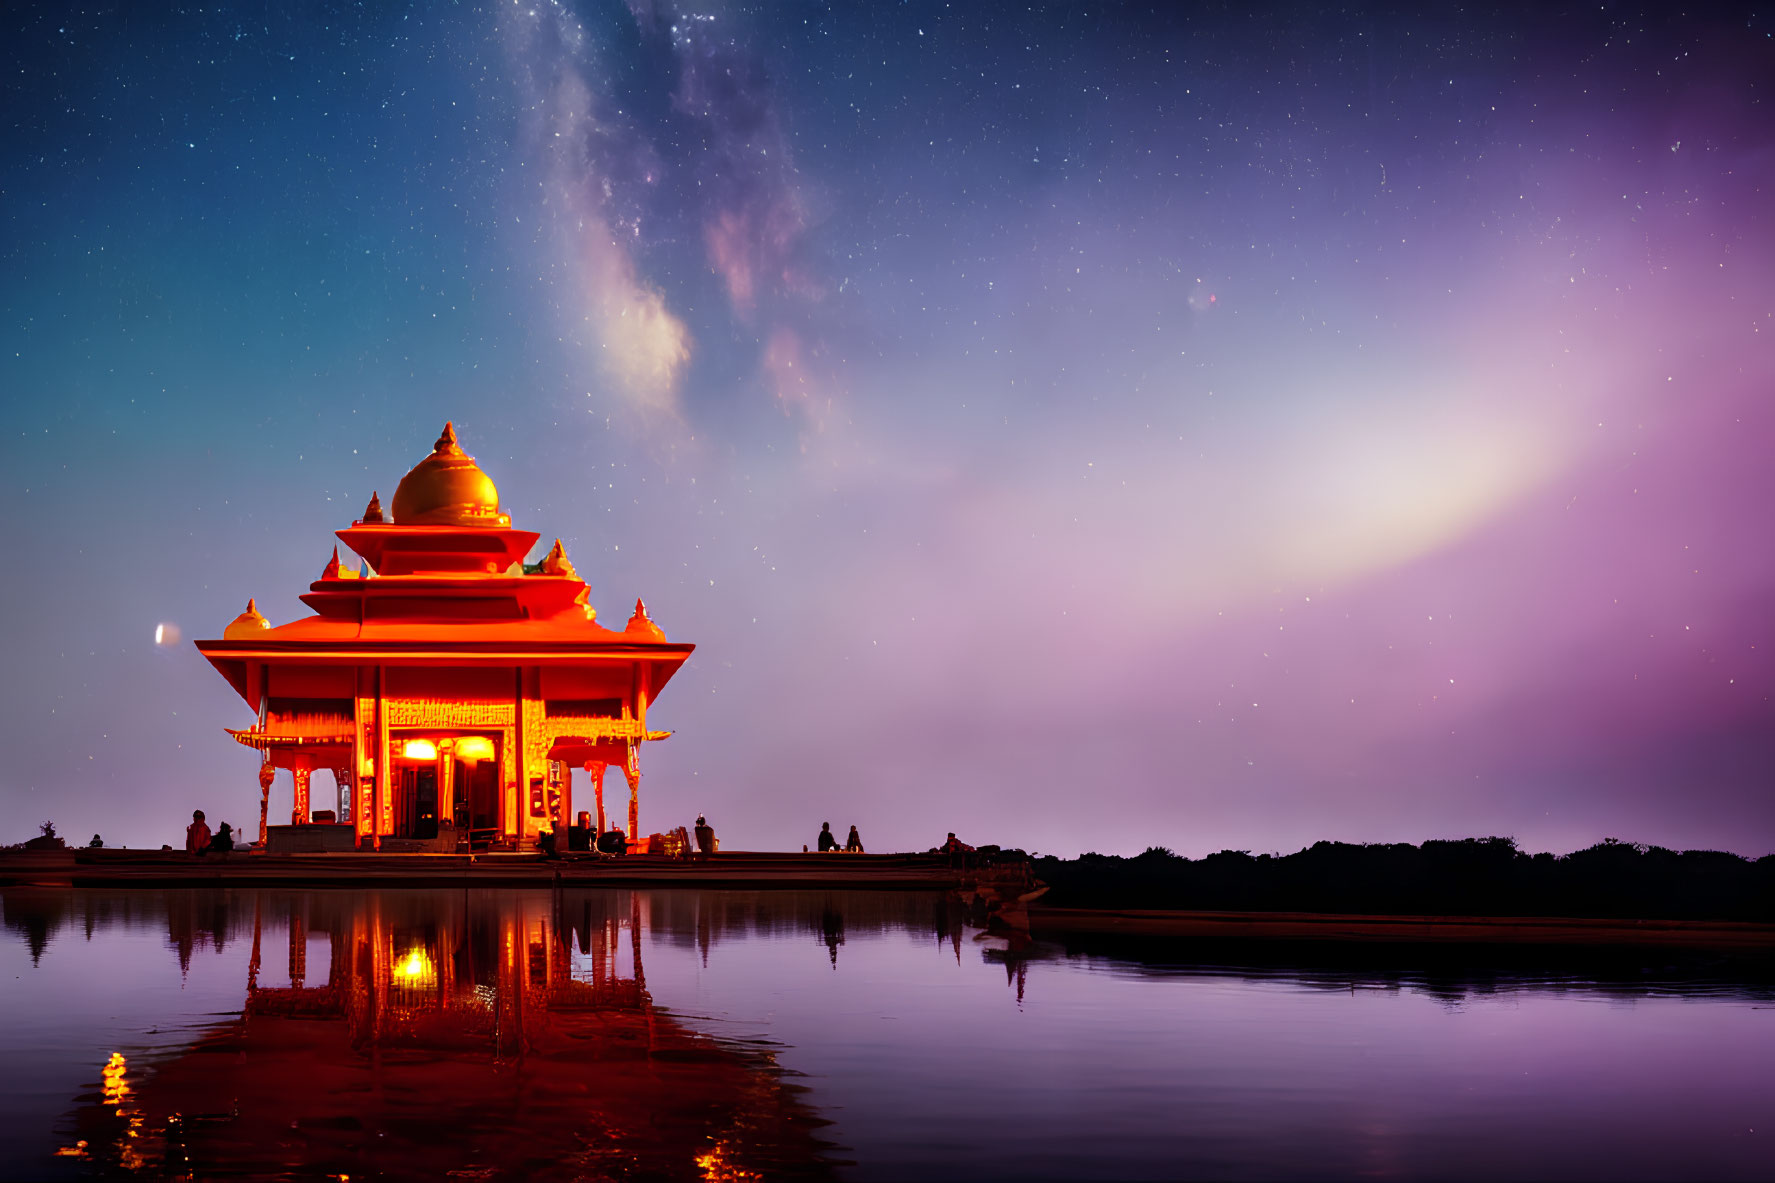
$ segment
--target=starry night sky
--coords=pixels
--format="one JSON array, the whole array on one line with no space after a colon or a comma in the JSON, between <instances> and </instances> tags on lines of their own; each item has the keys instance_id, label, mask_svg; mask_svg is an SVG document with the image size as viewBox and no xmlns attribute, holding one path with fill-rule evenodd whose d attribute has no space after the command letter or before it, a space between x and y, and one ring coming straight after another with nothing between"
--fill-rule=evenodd
<instances>
[{"instance_id":1,"label":"starry night sky","mask_svg":"<svg viewBox=\"0 0 1775 1183\"><path fill-rule=\"evenodd\" d=\"M653 715L679 734L645 752L642 829L663 830L705 810L728 848L786 849L855 822L872 849L926 848L945 834L1054 852L1289 850L1318 839L1405 841L1497 833L1561 852L1604 838L1767 853L1775 833L1775 13L1570 4L1520 12L1139 5L525 3L14 7L0 20L0 384L6 555L0 842L25 839L48 817L71 839L176 844L192 808L252 829L257 757L222 733L252 716L188 642L218 635L250 597L282 624L374 488L385 498L451 418L519 526L562 538L605 622L620 628L638 594L673 639L700 645Z\"/></svg>"}]
</instances>

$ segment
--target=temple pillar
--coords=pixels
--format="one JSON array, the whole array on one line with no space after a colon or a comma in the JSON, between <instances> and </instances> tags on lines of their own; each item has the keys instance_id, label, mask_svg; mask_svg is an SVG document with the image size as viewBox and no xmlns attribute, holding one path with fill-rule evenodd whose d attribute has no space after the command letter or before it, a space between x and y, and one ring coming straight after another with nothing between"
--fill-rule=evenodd
<instances>
[{"instance_id":1,"label":"temple pillar","mask_svg":"<svg viewBox=\"0 0 1775 1183\"><path fill-rule=\"evenodd\" d=\"M638 840L638 792L640 777L638 762L639 740L631 740L627 747L624 772L630 791L628 818L628 839L632 850Z\"/></svg>"},{"instance_id":2,"label":"temple pillar","mask_svg":"<svg viewBox=\"0 0 1775 1183\"><path fill-rule=\"evenodd\" d=\"M559 849L566 850L567 832L572 823L572 767L562 761L560 789L556 812L555 827L558 842L562 844Z\"/></svg>"},{"instance_id":3,"label":"temple pillar","mask_svg":"<svg viewBox=\"0 0 1775 1183\"><path fill-rule=\"evenodd\" d=\"M455 824L454 796L455 740L445 739L437 743L437 755L435 770L437 801L436 808L436 819L440 835L444 829L444 822L448 819L453 833Z\"/></svg>"},{"instance_id":4,"label":"temple pillar","mask_svg":"<svg viewBox=\"0 0 1775 1183\"><path fill-rule=\"evenodd\" d=\"M605 817L603 791L603 781L607 765L605 761L586 761L585 768L589 777L595 800L597 833L601 835L605 829Z\"/></svg>"},{"instance_id":5,"label":"temple pillar","mask_svg":"<svg viewBox=\"0 0 1775 1183\"><path fill-rule=\"evenodd\" d=\"M371 803L371 822L372 848L379 851L383 834L392 832L392 787L390 780L393 773L393 762L391 756L391 740L386 699L386 667L377 666L375 677L376 690L375 705L375 748Z\"/></svg>"},{"instance_id":6,"label":"temple pillar","mask_svg":"<svg viewBox=\"0 0 1775 1183\"><path fill-rule=\"evenodd\" d=\"M258 778L261 789L261 803L258 840L262 852L265 848L268 836L268 806L269 792L275 778L275 767L271 764L268 752L258 774Z\"/></svg>"},{"instance_id":7,"label":"temple pillar","mask_svg":"<svg viewBox=\"0 0 1775 1183\"><path fill-rule=\"evenodd\" d=\"M633 717L643 737L646 731L646 718L651 696L651 666L646 663L637 663L633 670L632 679Z\"/></svg>"},{"instance_id":8,"label":"temple pillar","mask_svg":"<svg viewBox=\"0 0 1775 1183\"><path fill-rule=\"evenodd\" d=\"M514 831L517 817L517 785L519 760L518 733L514 712L514 725L504 730L498 751L497 794L495 829L502 838L509 838Z\"/></svg>"},{"instance_id":9,"label":"temple pillar","mask_svg":"<svg viewBox=\"0 0 1775 1183\"><path fill-rule=\"evenodd\" d=\"M350 768L341 767L333 770L337 790L335 820L341 823L349 823L352 819L352 776Z\"/></svg>"},{"instance_id":10,"label":"temple pillar","mask_svg":"<svg viewBox=\"0 0 1775 1183\"><path fill-rule=\"evenodd\" d=\"M638 759L641 744L647 735L646 720L651 692L651 666L643 661L634 665L632 686L633 716L637 731L628 744L625 765L625 772L630 788L629 823L629 839L632 850L638 841L638 791L640 776Z\"/></svg>"},{"instance_id":11,"label":"temple pillar","mask_svg":"<svg viewBox=\"0 0 1775 1183\"><path fill-rule=\"evenodd\" d=\"M518 670L517 741L520 755L518 785L519 800L514 839L521 843L534 839L542 827L543 819L553 816L548 801L548 754L551 744L548 734L545 703L541 695L540 668L524 667Z\"/></svg>"},{"instance_id":12,"label":"temple pillar","mask_svg":"<svg viewBox=\"0 0 1775 1183\"><path fill-rule=\"evenodd\" d=\"M304 768L297 768L293 772L295 784L293 799L292 823L298 825L307 824L310 818L310 784L311 770Z\"/></svg>"},{"instance_id":13,"label":"temple pillar","mask_svg":"<svg viewBox=\"0 0 1775 1183\"><path fill-rule=\"evenodd\" d=\"M371 668L360 667L357 672L353 758L354 777L351 806L355 843L360 849L369 841L373 842L375 810L374 787L378 773L377 740L378 733L379 697L374 681L376 674Z\"/></svg>"}]
</instances>

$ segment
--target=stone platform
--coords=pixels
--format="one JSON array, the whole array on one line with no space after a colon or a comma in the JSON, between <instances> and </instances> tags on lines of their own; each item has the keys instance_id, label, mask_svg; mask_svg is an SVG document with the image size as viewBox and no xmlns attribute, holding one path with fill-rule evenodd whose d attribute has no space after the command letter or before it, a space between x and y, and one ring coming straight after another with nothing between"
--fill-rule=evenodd
<instances>
[{"instance_id":1,"label":"stone platform","mask_svg":"<svg viewBox=\"0 0 1775 1183\"><path fill-rule=\"evenodd\" d=\"M926 854L842 854L727 852L682 858L654 855L600 856L574 853L551 859L532 853L438 854L426 853L235 853L192 857L182 852L80 849L58 852L0 851L0 883L52 886L207 886L255 885L320 886L371 884L382 886L549 886L555 883L620 886L687 886L717 888L895 888L942 890L968 887L1014 868L971 870L956 869L945 856ZM1027 876L1026 866L1019 864L1014 877Z\"/></svg>"}]
</instances>

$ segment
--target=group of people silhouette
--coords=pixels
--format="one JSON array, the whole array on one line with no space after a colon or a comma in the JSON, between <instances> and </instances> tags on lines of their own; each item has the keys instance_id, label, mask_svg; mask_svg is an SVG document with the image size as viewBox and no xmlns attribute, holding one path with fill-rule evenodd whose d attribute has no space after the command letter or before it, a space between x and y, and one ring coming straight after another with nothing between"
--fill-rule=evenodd
<instances>
[{"instance_id":1,"label":"group of people silhouette","mask_svg":"<svg viewBox=\"0 0 1775 1183\"><path fill-rule=\"evenodd\" d=\"M582 812L580 826L575 828L575 832L584 831L591 850L604 855L617 856L629 854L632 845L628 836L613 819L608 829L598 831L592 826L589 814ZM686 854L691 852L690 844L694 833L695 851L704 854L712 853L719 848L715 833L703 815L699 815L692 830L687 832L682 826L666 837L676 836ZM546 831L539 835L539 847L545 855L554 856L558 854L555 833ZM588 848L579 844L583 839L573 837L568 849L583 850ZM653 849L651 843L635 848L643 852Z\"/></svg>"},{"instance_id":2,"label":"group of people silhouette","mask_svg":"<svg viewBox=\"0 0 1775 1183\"><path fill-rule=\"evenodd\" d=\"M840 849L838 841L833 833L829 822L823 822L821 831L818 838L818 851L827 852ZM857 827L852 825L845 843L842 848L847 853L865 853Z\"/></svg>"},{"instance_id":3,"label":"group of people silhouette","mask_svg":"<svg viewBox=\"0 0 1775 1183\"><path fill-rule=\"evenodd\" d=\"M204 812L200 809L193 812L193 821L187 828L185 849L189 854L200 857L207 853L227 853L234 849L233 829L227 821L220 823L218 830L213 833L207 823Z\"/></svg>"},{"instance_id":4,"label":"group of people silhouette","mask_svg":"<svg viewBox=\"0 0 1775 1183\"><path fill-rule=\"evenodd\" d=\"M211 832L203 810L194 810L192 823L187 827L185 847L188 854L199 856L209 853L226 853L236 849L232 828L228 822L222 822L217 831ZM866 853L856 825L850 826L847 838L842 845L832 831L830 822L823 822L817 842L819 852ZM595 849L606 854L624 854L628 847L627 835L613 825L609 830L596 835L592 842ZM718 848L714 831L703 815L698 815L693 832L696 849L702 853L711 853ZM952 832L942 851L949 854L973 849L958 842ZM546 852L553 853L553 833L545 845ZM102 845L96 834L92 845Z\"/></svg>"}]
</instances>

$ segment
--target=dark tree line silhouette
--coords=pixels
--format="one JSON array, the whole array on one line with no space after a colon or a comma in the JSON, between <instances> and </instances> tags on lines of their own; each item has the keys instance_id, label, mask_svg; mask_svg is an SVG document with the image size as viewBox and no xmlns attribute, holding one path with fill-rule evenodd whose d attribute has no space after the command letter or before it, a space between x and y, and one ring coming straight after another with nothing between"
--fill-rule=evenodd
<instances>
[{"instance_id":1,"label":"dark tree line silhouette","mask_svg":"<svg viewBox=\"0 0 1775 1183\"><path fill-rule=\"evenodd\" d=\"M1490 837L1391 844L1353 844L1324 841L1290 855L1274 855L1225 850L1194 861L1157 846L1131 858L1087 853L1074 860L1036 858L1034 873L1051 887L1044 904L1061 907L1310 912L1368 914L1693 919L1775 922L1775 854L1754 860L1720 851L1678 851L1611 840L1562 856L1522 853L1510 837Z\"/></svg>"}]
</instances>

